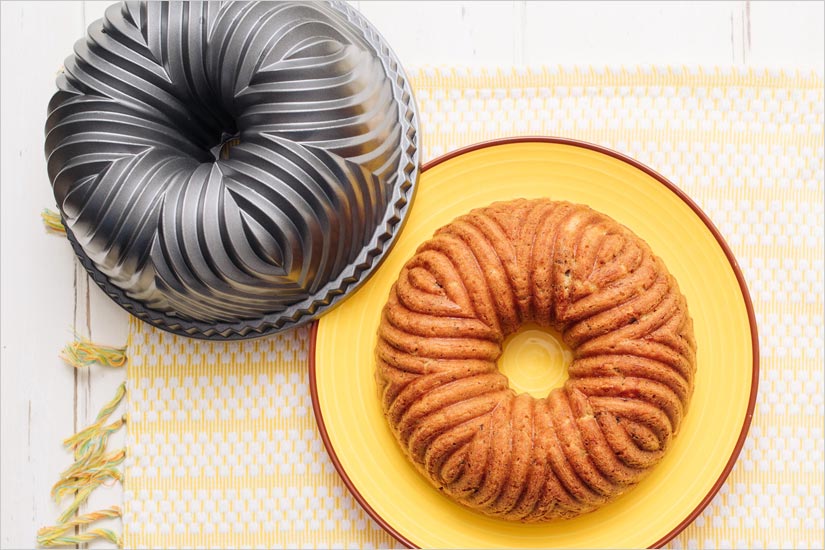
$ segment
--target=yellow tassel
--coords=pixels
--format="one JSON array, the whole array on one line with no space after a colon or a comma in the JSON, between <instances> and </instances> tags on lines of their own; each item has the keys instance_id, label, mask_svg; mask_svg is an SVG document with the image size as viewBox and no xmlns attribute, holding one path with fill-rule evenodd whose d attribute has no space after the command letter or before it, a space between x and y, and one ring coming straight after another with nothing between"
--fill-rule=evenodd
<instances>
[{"instance_id":1,"label":"yellow tassel","mask_svg":"<svg viewBox=\"0 0 825 550\"><path fill-rule=\"evenodd\" d=\"M97 460L76 467L63 472L61 479L52 488L52 495L58 503L66 496L75 493L79 494L86 489L93 489L104 484L109 478L118 481L122 480L122 474L117 468L125 459L125 450L121 450L102 456ZM77 508L70 504L69 510ZM73 510L67 515L72 516Z\"/></svg>"},{"instance_id":2,"label":"yellow tassel","mask_svg":"<svg viewBox=\"0 0 825 550\"><path fill-rule=\"evenodd\" d=\"M73 450L76 462L89 462L102 453L110 435L122 427L126 422L126 417L124 414L120 419L108 425L102 426L100 425L105 419L96 423L80 433L88 432L87 439L77 440L77 444L72 442L75 440L74 436L65 441L64 445Z\"/></svg>"},{"instance_id":3,"label":"yellow tassel","mask_svg":"<svg viewBox=\"0 0 825 550\"><path fill-rule=\"evenodd\" d=\"M101 483L90 483L89 472L98 471L105 466L119 465L123 460L124 455L118 458L118 453L111 455L104 455L109 436L125 424L126 420L126 415L109 424L105 424L111 415L123 399L126 393L125 382L119 385L112 400L105 405L98 414L94 423L64 441L64 446L74 451L75 462L61 474L59 481L52 487L52 494L58 501L73 490L80 490L91 485L97 486Z\"/></svg>"},{"instance_id":4,"label":"yellow tassel","mask_svg":"<svg viewBox=\"0 0 825 550\"><path fill-rule=\"evenodd\" d=\"M38 545L44 547L51 547L71 545L87 542L100 538L107 540L122 548L122 540L116 533L109 529L100 528L88 530L78 535L66 534L77 526L84 526L103 519L122 517L122 512L119 506L113 506L109 508L79 516L60 525L42 528L38 531L37 540Z\"/></svg>"},{"instance_id":5,"label":"yellow tassel","mask_svg":"<svg viewBox=\"0 0 825 550\"><path fill-rule=\"evenodd\" d=\"M48 230L52 232L65 235L66 231L65 227L62 222L60 214L48 209L44 209L41 213L41 217L46 228Z\"/></svg>"},{"instance_id":6,"label":"yellow tassel","mask_svg":"<svg viewBox=\"0 0 825 550\"><path fill-rule=\"evenodd\" d=\"M106 448L109 437L126 423L126 414L113 422L108 420L126 395L126 382L119 385L112 400L105 404L97 416L94 423L65 440L64 445L73 451L75 462L62 473L60 479L52 488L52 495L58 502L67 496L74 495L73 499L57 520L57 525L41 529L38 534L38 543L42 546L54 546L69 545L86 542L100 537L120 545L120 540L117 534L108 529L91 529L77 535L66 535L67 531L81 525L86 525L104 517L120 517L120 509L116 507L72 518L95 489L109 481L116 482L122 480L122 472L117 468L124 462L126 454L124 449L106 453Z\"/></svg>"},{"instance_id":7,"label":"yellow tassel","mask_svg":"<svg viewBox=\"0 0 825 550\"><path fill-rule=\"evenodd\" d=\"M103 425L108 416L97 421L93 424L64 441L64 446L73 450L76 461L93 455L96 449L104 447L109 435L119 429L126 421L125 415L109 425Z\"/></svg>"},{"instance_id":8,"label":"yellow tassel","mask_svg":"<svg viewBox=\"0 0 825 550\"><path fill-rule=\"evenodd\" d=\"M118 387L113 398L101 409L96 418L94 423L83 430L71 436L64 441L64 446L76 451L93 438L105 425L105 423L126 395L126 385L124 381ZM121 424L114 427L116 430ZM120 420L125 422L125 418Z\"/></svg>"},{"instance_id":9,"label":"yellow tassel","mask_svg":"<svg viewBox=\"0 0 825 550\"><path fill-rule=\"evenodd\" d=\"M125 347L112 347L95 344L83 337L79 337L79 339L67 344L60 354L61 358L70 365L76 368L86 367L95 363L111 367L123 367L126 363Z\"/></svg>"},{"instance_id":10,"label":"yellow tassel","mask_svg":"<svg viewBox=\"0 0 825 550\"><path fill-rule=\"evenodd\" d=\"M126 395L126 386L124 381L117 388L114 396L101 410L98 414L93 424L64 440L64 446L76 451L77 457L77 451L94 438L102 429L105 425L105 423ZM125 418L113 423L114 428L108 432L110 432L120 427Z\"/></svg>"}]
</instances>

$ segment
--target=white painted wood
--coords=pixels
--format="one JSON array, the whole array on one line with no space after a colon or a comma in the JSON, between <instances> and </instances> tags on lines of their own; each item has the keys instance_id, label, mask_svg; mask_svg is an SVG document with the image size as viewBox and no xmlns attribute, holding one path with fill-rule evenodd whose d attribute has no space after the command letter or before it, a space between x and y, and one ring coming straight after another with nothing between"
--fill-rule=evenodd
<instances>
[{"instance_id":1,"label":"white painted wood","mask_svg":"<svg viewBox=\"0 0 825 550\"><path fill-rule=\"evenodd\" d=\"M83 7L84 25L87 27L96 20L102 18L106 9L114 3L106 0L87 0L81 3Z\"/></svg>"},{"instance_id":2,"label":"white painted wood","mask_svg":"<svg viewBox=\"0 0 825 550\"><path fill-rule=\"evenodd\" d=\"M78 305L75 325L78 331L93 342L118 346L125 344L128 334L128 314L106 296L86 273L84 268L78 263L75 268L78 282ZM126 378L123 369L93 368L79 371L77 377L77 410L78 426L85 426L91 424L100 410L114 395L118 386ZM123 489L121 484L115 483L108 487L102 487L92 493L87 503L81 508L81 512L89 512L105 508L115 504L122 504ZM113 3L106 1L88 1L82 3L83 27L84 32L92 22L102 17L105 10ZM110 437L109 447L113 450L125 445L125 432L121 431ZM121 533L120 521L108 520L95 524L100 527L107 527ZM82 546L90 548L113 548L109 542L98 540ZM125 403L118 413L125 411Z\"/></svg>"},{"instance_id":3,"label":"white painted wood","mask_svg":"<svg viewBox=\"0 0 825 550\"><path fill-rule=\"evenodd\" d=\"M737 2L620 2L601 1L597 2L527 2L524 33L527 46L526 63L531 64L591 64L612 65L659 64L729 64L733 62L730 35L730 14L737 6Z\"/></svg>"},{"instance_id":4,"label":"white painted wood","mask_svg":"<svg viewBox=\"0 0 825 550\"><path fill-rule=\"evenodd\" d=\"M126 341L128 316L94 285L75 261L67 241L44 232L38 216L41 209L53 205L43 154L43 127L48 100L54 90L54 74L90 22L102 16L109 2L2 3L2 148L0 221L2 225L2 277L1 281L2 331L0 338L0 396L2 400L2 451L0 455L0 548L32 548L37 527L52 523L62 508L49 500L49 489L71 458L60 446L62 439L90 422L124 377L124 372L99 368L76 373L56 357L62 346L72 338L72 327L96 341L118 345ZM687 64L792 67L822 71L825 39L822 2L484 2L377 2L363 0L350 2L373 22L408 67L427 65L622 64ZM121 502L119 486L97 491L86 509L91 510ZM111 547L96 542L91 547Z\"/></svg>"},{"instance_id":5,"label":"white painted wood","mask_svg":"<svg viewBox=\"0 0 825 550\"><path fill-rule=\"evenodd\" d=\"M825 2L795 1L793 2L750 2L749 10L751 53L747 61L752 65L775 67L795 66L806 70L817 70L821 74L825 65L825 37L823 33L823 22L825 18Z\"/></svg>"},{"instance_id":6,"label":"white painted wood","mask_svg":"<svg viewBox=\"0 0 825 550\"><path fill-rule=\"evenodd\" d=\"M53 207L54 202L48 181L43 152L43 131L48 101L53 92L55 75L82 29L82 10L79 3L2 3L2 85L1 94L2 146L0 219L2 223L2 272L0 296L2 320L0 384L2 399L2 450L0 454L2 530L0 544L5 548L32 548L38 527L54 522L62 507L51 501L49 492L60 471L70 464L70 456L61 448L61 441L75 431L75 372L56 357L62 346L72 338L75 275L73 253L64 238L46 233L38 216L43 207Z\"/></svg>"},{"instance_id":7,"label":"white painted wood","mask_svg":"<svg viewBox=\"0 0 825 550\"><path fill-rule=\"evenodd\" d=\"M514 58L514 25L516 10L514 2L414 2L410 1L388 2L362 1L360 10L388 41L405 66L417 66L430 64L475 65L512 65Z\"/></svg>"}]
</instances>

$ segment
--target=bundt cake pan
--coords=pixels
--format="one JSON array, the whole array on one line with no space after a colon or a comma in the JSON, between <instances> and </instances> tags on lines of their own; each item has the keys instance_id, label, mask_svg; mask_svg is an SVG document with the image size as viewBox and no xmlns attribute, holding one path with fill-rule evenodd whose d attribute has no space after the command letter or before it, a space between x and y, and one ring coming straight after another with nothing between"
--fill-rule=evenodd
<instances>
[{"instance_id":1,"label":"bundt cake pan","mask_svg":"<svg viewBox=\"0 0 825 550\"><path fill-rule=\"evenodd\" d=\"M221 340L257 337L311 321L356 289L377 267L403 225L418 178L418 119L410 86L398 59L372 25L344 1L306 2L126 2L108 7L104 18L92 24L57 78L58 91L49 103L45 149L51 183L70 240L84 267L112 299L136 316L162 329L193 337Z\"/></svg>"}]
</instances>

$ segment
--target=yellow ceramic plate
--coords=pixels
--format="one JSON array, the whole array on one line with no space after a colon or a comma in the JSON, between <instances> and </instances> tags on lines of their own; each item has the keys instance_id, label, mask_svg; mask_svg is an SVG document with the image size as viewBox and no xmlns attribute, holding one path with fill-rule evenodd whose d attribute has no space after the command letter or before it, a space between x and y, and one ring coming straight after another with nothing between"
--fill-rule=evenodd
<instances>
[{"instance_id":1,"label":"yellow ceramic plate","mask_svg":"<svg viewBox=\"0 0 825 550\"><path fill-rule=\"evenodd\" d=\"M319 321L315 335L314 364L310 373L316 417L334 463L355 497L382 526L404 544L425 547L650 547L664 544L696 517L720 487L736 460L749 425L756 394L758 367L756 326L745 283L728 247L702 211L665 179L626 157L585 143L550 139L522 139L481 144L432 162L422 173L415 202L402 233L383 265L362 288ZM408 461L390 431L381 410L373 376L375 336L381 311L393 282L418 245L429 238L436 229L471 209L518 197L544 197L586 204L615 218L646 240L679 282L693 317L698 350L695 393L680 433L666 457L642 483L621 498L595 512L571 520L527 525L491 519L457 505L431 486Z\"/></svg>"}]
</instances>

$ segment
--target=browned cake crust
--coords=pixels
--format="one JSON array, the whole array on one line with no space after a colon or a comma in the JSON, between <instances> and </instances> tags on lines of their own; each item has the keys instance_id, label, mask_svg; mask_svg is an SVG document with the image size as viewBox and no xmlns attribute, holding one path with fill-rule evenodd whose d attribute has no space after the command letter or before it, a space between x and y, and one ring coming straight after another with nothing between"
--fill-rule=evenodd
<instances>
[{"instance_id":1,"label":"browned cake crust","mask_svg":"<svg viewBox=\"0 0 825 550\"><path fill-rule=\"evenodd\" d=\"M405 265L390 292L378 332L376 376L388 422L407 455L436 487L466 506L493 516L529 522L571 517L595 509L632 487L662 458L678 428L693 391L696 349L691 319L677 283L643 240L609 217L587 207L563 202L521 199L474 210L438 230ZM515 393L496 366L504 338L528 321L555 328L575 353L566 384L543 399Z\"/></svg>"}]
</instances>

